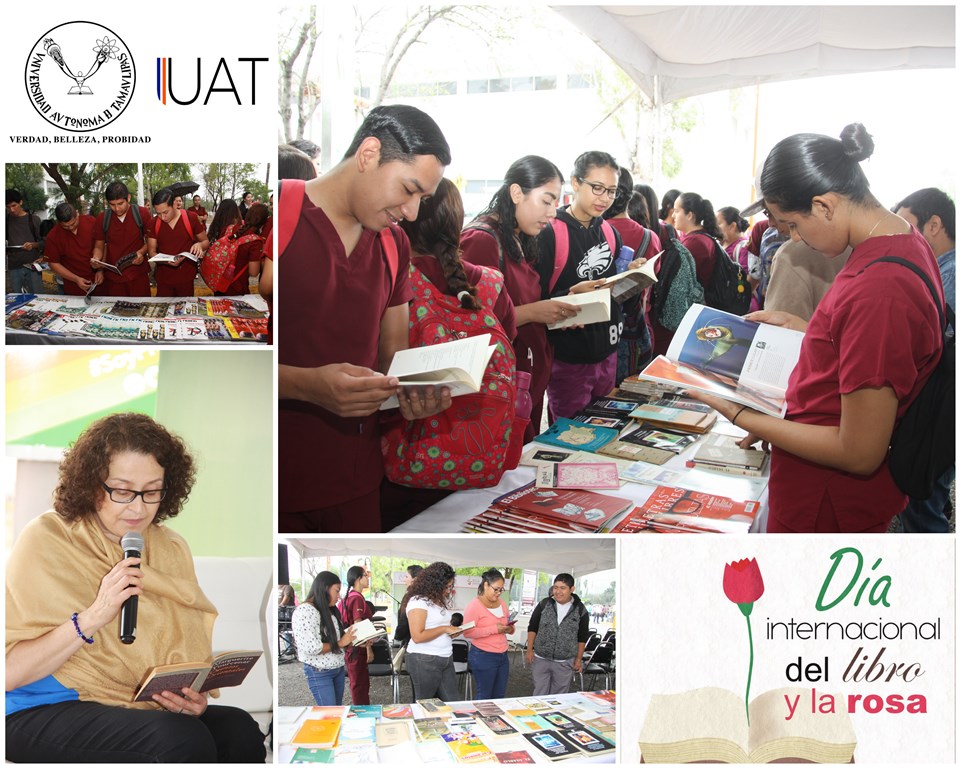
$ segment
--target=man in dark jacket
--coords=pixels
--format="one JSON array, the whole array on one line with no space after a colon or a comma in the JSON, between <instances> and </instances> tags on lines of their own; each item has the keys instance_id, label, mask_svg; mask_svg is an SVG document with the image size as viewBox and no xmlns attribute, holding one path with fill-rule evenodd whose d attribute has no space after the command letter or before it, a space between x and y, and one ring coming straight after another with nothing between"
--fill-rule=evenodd
<instances>
[{"instance_id":1,"label":"man in dark jacket","mask_svg":"<svg viewBox=\"0 0 960 768\"><path fill-rule=\"evenodd\" d=\"M534 686L533 695L538 696L568 693L574 673L582 671L582 657L589 634L589 614L579 598L573 591L574 579L570 574L562 573L555 577L551 596L541 601L534 610L528 626L526 661L531 665Z\"/></svg>"}]
</instances>

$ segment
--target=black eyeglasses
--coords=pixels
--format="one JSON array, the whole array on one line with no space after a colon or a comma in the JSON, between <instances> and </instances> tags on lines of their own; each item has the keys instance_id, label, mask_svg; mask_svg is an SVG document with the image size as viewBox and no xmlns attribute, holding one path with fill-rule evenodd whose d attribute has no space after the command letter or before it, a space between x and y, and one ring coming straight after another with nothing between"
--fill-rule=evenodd
<instances>
[{"instance_id":1,"label":"black eyeglasses","mask_svg":"<svg viewBox=\"0 0 960 768\"><path fill-rule=\"evenodd\" d=\"M101 482L102 487L108 492L109 497L113 502L120 503L132 503L139 495L146 504L157 504L161 502L165 496L167 489L165 488L141 491L135 491L128 489L122 489L112 488Z\"/></svg>"},{"instance_id":2,"label":"black eyeglasses","mask_svg":"<svg viewBox=\"0 0 960 768\"><path fill-rule=\"evenodd\" d=\"M493 592L497 594L502 594L505 590L504 586L499 588L490 587Z\"/></svg>"},{"instance_id":3,"label":"black eyeglasses","mask_svg":"<svg viewBox=\"0 0 960 768\"><path fill-rule=\"evenodd\" d=\"M578 176L577 179L583 184L587 185L592 191L595 196L599 197L605 194L606 196L612 200L616 200L620 196L620 192L619 188L608 188L601 184L588 181L583 178Z\"/></svg>"}]
</instances>

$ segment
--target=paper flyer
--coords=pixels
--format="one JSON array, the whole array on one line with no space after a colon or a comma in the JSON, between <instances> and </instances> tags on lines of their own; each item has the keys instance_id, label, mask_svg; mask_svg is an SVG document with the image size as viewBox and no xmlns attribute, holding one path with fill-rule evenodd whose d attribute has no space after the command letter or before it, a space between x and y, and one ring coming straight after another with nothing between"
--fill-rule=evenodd
<instances>
[{"instance_id":1,"label":"paper flyer","mask_svg":"<svg viewBox=\"0 0 960 768\"><path fill-rule=\"evenodd\" d=\"M619 683L622 697L621 754L625 763L636 763L644 750L646 762L672 762L676 759L730 760L740 747L755 759L817 759L828 762L883 763L947 763L955 761L955 538L949 537L892 536L697 538L622 539L620 557L623 584L642 584L645 588L622 591L623 635Z\"/></svg>"}]
</instances>

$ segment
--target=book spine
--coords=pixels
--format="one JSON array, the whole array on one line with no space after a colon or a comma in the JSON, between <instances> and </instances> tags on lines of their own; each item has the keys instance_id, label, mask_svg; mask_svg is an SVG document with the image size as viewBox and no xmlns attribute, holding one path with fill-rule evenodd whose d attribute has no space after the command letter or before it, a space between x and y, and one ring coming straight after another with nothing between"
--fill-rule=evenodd
<instances>
[{"instance_id":1,"label":"book spine","mask_svg":"<svg viewBox=\"0 0 960 768\"><path fill-rule=\"evenodd\" d=\"M730 475L750 477L763 477L763 469L758 469L726 464L716 464L694 460L688 460L686 463L687 468L698 469Z\"/></svg>"}]
</instances>

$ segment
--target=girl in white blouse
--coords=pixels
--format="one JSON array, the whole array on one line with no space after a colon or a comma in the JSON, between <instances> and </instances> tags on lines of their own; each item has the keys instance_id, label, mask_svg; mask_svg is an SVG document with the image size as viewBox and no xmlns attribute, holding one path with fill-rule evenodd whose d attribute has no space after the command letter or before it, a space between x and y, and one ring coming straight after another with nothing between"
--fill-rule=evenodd
<instances>
[{"instance_id":1,"label":"girl in white blouse","mask_svg":"<svg viewBox=\"0 0 960 768\"><path fill-rule=\"evenodd\" d=\"M341 580L336 574L324 570L315 577L307 599L293 612L292 625L298 658L304 665L304 670L308 685L318 705L323 706L341 705L344 691L345 667L343 648L351 644L354 637L354 627L344 630L343 621L336 606L341 591Z\"/></svg>"}]
</instances>

